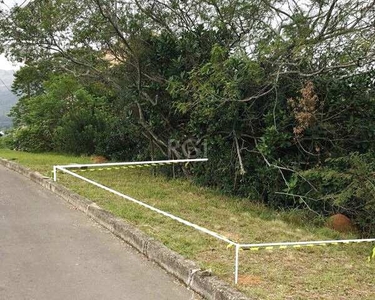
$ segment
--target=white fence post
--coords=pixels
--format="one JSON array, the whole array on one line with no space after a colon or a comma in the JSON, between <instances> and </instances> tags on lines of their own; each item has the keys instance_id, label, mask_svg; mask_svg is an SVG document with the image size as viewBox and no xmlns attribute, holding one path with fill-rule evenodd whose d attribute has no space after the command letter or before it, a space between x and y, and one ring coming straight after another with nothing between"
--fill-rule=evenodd
<instances>
[{"instance_id":1,"label":"white fence post","mask_svg":"<svg viewBox=\"0 0 375 300\"><path fill-rule=\"evenodd\" d=\"M53 168L53 179L55 183L57 180L57 168L55 165Z\"/></svg>"},{"instance_id":2,"label":"white fence post","mask_svg":"<svg viewBox=\"0 0 375 300\"><path fill-rule=\"evenodd\" d=\"M236 244L235 247L235 284L239 283L238 282L239 265L239 248L240 250L239 244Z\"/></svg>"}]
</instances>

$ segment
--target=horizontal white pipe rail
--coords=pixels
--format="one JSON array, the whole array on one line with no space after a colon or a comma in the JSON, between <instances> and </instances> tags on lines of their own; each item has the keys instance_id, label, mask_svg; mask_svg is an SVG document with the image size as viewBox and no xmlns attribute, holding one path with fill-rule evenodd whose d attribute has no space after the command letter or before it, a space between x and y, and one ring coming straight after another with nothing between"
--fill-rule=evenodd
<instances>
[{"instance_id":1,"label":"horizontal white pipe rail","mask_svg":"<svg viewBox=\"0 0 375 300\"><path fill-rule=\"evenodd\" d=\"M275 247L280 247L277 249L283 249L288 247L319 246L334 245L343 244L356 243L371 242L375 242L375 238L371 238L367 239L358 239L336 240L330 240L314 241L292 242L280 242L274 243L240 244L235 244L235 284L239 283L238 282L239 264L239 250L247 250L263 248L266 250L268 249L271 250Z\"/></svg>"},{"instance_id":2,"label":"horizontal white pipe rail","mask_svg":"<svg viewBox=\"0 0 375 300\"><path fill-rule=\"evenodd\" d=\"M284 246L304 246L315 245L322 246L330 244L343 244L354 243L371 242L375 242L375 238L372 238L368 239L358 239L336 240L329 240L315 241L293 242L286 242L270 243L248 244L239 244L240 249L248 249L261 247L262 248Z\"/></svg>"},{"instance_id":3,"label":"horizontal white pipe rail","mask_svg":"<svg viewBox=\"0 0 375 300\"><path fill-rule=\"evenodd\" d=\"M217 233L195 224L176 216L172 214L156 208L140 201L127 195L121 193L108 187L87 178L65 169L65 168L56 165L56 169L57 169L68 174L87 182L92 184L114 194L130 201L138 204L142 206L158 213L172 219L197 230L205 233L229 244L235 244L234 242L227 238Z\"/></svg>"},{"instance_id":4,"label":"horizontal white pipe rail","mask_svg":"<svg viewBox=\"0 0 375 300\"><path fill-rule=\"evenodd\" d=\"M199 159L189 159L167 160L150 161L132 162L128 162L108 163L86 164L79 164L59 165L55 167L58 167L67 169L70 168L74 168L93 167L118 166L139 165L143 165L147 164L151 165L162 164L186 163L191 162L204 162L209 160L206 158L201 158Z\"/></svg>"},{"instance_id":5,"label":"horizontal white pipe rail","mask_svg":"<svg viewBox=\"0 0 375 300\"><path fill-rule=\"evenodd\" d=\"M323 246L331 244L335 245L340 244L358 243L367 242L375 242L375 238L363 239L331 240L312 241L294 242L283 242L261 243L251 243L243 244L232 241L226 237L215 232L176 216L172 214L156 208L129 196L121 193L97 182L96 182L66 169L71 168L117 166L138 165L151 165L195 162L203 162L209 160L206 158L201 159L191 159L169 160L134 162L111 163L93 164L81 164L59 165L53 167L54 177L54 181L57 181L57 170L59 170L96 186L125 199L149 209L174 220L225 242L235 247L235 255L234 280L236 285L238 283L239 265L239 254L240 250L249 250L257 248L257 249L262 248L271 250L274 247L279 247L281 249L289 247L318 246Z\"/></svg>"}]
</instances>

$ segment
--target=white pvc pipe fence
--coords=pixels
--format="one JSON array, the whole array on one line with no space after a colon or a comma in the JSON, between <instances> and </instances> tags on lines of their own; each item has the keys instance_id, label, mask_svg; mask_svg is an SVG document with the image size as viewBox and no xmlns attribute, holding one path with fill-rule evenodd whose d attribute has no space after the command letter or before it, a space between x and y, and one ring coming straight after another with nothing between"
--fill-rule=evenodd
<instances>
[{"instance_id":1,"label":"white pvc pipe fence","mask_svg":"<svg viewBox=\"0 0 375 300\"><path fill-rule=\"evenodd\" d=\"M142 165L155 165L172 164L179 163L200 162L205 162L209 160L206 158L201 158L199 159L188 159L166 160L149 161L133 162L125 162L109 163L105 163L83 164L78 164L60 165L55 167L66 168L74 168L95 167L100 167L121 166Z\"/></svg>"},{"instance_id":2,"label":"white pvc pipe fence","mask_svg":"<svg viewBox=\"0 0 375 300\"><path fill-rule=\"evenodd\" d=\"M267 250L273 250L291 248L299 248L306 247L323 246L343 244L357 243L370 242L375 242L375 238L370 238L368 239L358 239L336 240L309 241L297 242L282 242L274 243L240 244L235 243L235 284L239 283L238 282L239 264L239 254L240 250L246 250L257 251L262 249Z\"/></svg>"},{"instance_id":3,"label":"white pvc pipe fence","mask_svg":"<svg viewBox=\"0 0 375 300\"><path fill-rule=\"evenodd\" d=\"M99 183L68 170L70 168L110 167L123 166L133 166L138 165L153 166L179 163L200 162L204 162L209 160L205 158L203 159L191 159L169 160L134 162L108 163L90 164L81 164L59 165L53 167L53 173L54 181L57 181L57 170L61 171L91 184L123 198L174 220L178 222L202 232L222 241L228 243L228 248L234 245L235 249L234 276L234 281L236 285L238 283L239 265L239 254L240 250L248 250L257 251L261 249L269 250L280 249L284 249L290 247L294 248L320 246L368 242L375 242L375 238L365 239L332 240L318 241L288 242L266 243L253 243L243 244L235 242L220 234L176 216L147 204L141 201L119 192Z\"/></svg>"}]
</instances>

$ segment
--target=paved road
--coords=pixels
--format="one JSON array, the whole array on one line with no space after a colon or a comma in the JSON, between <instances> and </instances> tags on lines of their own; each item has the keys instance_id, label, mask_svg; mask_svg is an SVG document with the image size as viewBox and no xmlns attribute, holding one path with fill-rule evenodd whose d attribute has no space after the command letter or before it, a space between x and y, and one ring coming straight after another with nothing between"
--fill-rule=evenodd
<instances>
[{"instance_id":1,"label":"paved road","mask_svg":"<svg viewBox=\"0 0 375 300\"><path fill-rule=\"evenodd\" d=\"M193 294L158 267L144 258L138 253L58 197L22 176L0 166L0 300L67 300L86 300L125 299L129 300L170 299L196 299Z\"/></svg>"}]
</instances>

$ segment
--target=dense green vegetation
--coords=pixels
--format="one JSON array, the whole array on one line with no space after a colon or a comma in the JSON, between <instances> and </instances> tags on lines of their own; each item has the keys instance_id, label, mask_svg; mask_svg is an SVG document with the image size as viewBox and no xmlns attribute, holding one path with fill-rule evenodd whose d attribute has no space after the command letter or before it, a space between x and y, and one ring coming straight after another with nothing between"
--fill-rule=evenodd
<instances>
[{"instance_id":1,"label":"dense green vegetation","mask_svg":"<svg viewBox=\"0 0 375 300\"><path fill-rule=\"evenodd\" d=\"M197 182L217 187L225 192L259 200L276 207L306 208L314 215L341 212L352 218L364 234L374 233L375 191L375 105L374 76L375 41L373 29L374 19L372 4L365 1L330 1L310 0L299 4L295 1L242 0L130 1L88 0L80 1L64 0L46 1L36 0L23 7L1 12L0 31L1 50L14 59L25 62L25 66L17 73L13 88L21 98L11 114L14 118L15 126L10 143L13 148L29 151L60 151L78 154L98 154L113 159L129 160L134 159L176 157L178 151L168 151L169 139L183 141L192 137L207 146L208 164L183 170L185 174L192 175Z\"/></svg>"}]
</instances>

